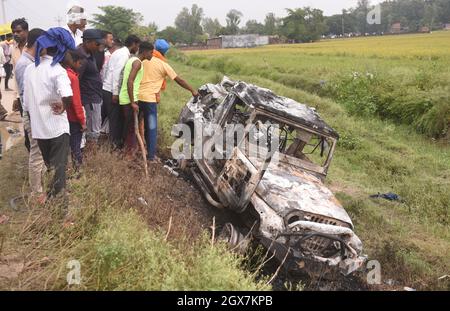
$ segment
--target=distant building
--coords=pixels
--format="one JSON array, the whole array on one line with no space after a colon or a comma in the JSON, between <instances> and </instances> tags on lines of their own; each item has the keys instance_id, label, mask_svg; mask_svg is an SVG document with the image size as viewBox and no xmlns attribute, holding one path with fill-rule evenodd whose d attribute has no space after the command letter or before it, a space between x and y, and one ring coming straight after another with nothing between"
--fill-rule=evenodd
<instances>
[{"instance_id":1,"label":"distant building","mask_svg":"<svg viewBox=\"0 0 450 311\"><path fill-rule=\"evenodd\" d=\"M212 38L207 40L207 46L213 48L248 48L266 45L270 43L270 36L263 36L250 34L248 35L231 35L221 36L216 38Z\"/></svg>"},{"instance_id":2,"label":"distant building","mask_svg":"<svg viewBox=\"0 0 450 311\"><path fill-rule=\"evenodd\" d=\"M220 37L214 37L216 38L211 38L207 40L207 44L208 48L213 49L221 49L222 47L222 38Z\"/></svg>"},{"instance_id":3,"label":"distant building","mask_svg":"<svg viewBox=\"0 0 450 311\"><path fill-rule=\"evenodd\" d=\"M444 30L450 30L450 23L448 23L444 25Z\"/></svg>"},{"instance_id":4,"label":"distant building","mask_svg":"<svg viewBox=\"0 0 450 311\"><path fill-rule=\"evenodd\" d=\"M401 23L400 22L392 24L390 32L393 34L398 34L402 32L402 30Z\"/></svg>"},{"instance_id":5,"label":"distant building","mask_svg":"<svg viewBox=\"0 0 450 311\"><path fill-rule=\"evenodd\" d=\"M251 35L230 35L217 37L208 39L205 43L201 43L190 45L176 45L181 50L208 50L215 49L238 48L249 48L272 44L276 44L285 43L277 36L265 36L255 35L249 34Z\"/></svg>"},{"instance_id":6,"label":"distant building","mask_svg":"<svg viewBox=\"0 0 450 311\"><path fill-rule=\"evenodd\" d=\"M281 44L285 42L280 38L280 37L276 35L277 36L269 36L269 44L272 45Z\"/></svg>"}]
</instances>

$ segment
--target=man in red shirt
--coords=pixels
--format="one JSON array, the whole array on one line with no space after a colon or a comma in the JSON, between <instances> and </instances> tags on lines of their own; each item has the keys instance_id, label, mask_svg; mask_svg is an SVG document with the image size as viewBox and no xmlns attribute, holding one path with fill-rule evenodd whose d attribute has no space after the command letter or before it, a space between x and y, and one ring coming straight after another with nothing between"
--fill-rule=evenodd
<instances>
[{"instance_id":1,"label":"man in red shirt","mask_svg":"<svg viewBox=\"0 0 450 311\"><path fill-rule=\"evenodd\" d=\"M69 51L66 55L64 62L64 67L67 71L68 76L71 82L73 93L73 104L67 109L67 113L70 126L70 143L72 155L72 160L75 171L78 173L83 162L83 158L81 148L82 136L84 131L86 131L86 119L84 110L81 99L79 79L77 72L81 66L84 58L84 55L77 51Z\"/></svg>"}]
</instances>

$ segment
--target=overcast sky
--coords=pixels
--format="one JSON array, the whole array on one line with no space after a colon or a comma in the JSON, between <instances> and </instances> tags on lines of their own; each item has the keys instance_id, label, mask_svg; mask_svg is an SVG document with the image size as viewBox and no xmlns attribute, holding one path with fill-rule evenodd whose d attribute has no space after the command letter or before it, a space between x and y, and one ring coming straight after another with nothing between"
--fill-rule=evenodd
<instances>
[{"instance_id":1,"label":"overcast sky","mask_svg":"<svg viewBox=\"0 0 450 311\"><path fill-rule=\"evenodd\" d=\"M244 14L243 24L250 19L255 19L263 22L266 13L273 12L278 16L284 16L286 8L294 8L306 6L310 6L322 9L326 15L330 15L338 13L344 8L348 8L356 5L357 0L241 0L228 0L224 1L208 0L162 0L158 1L152 0L108 0L104 1L88 0L41 0L37 1L25 0L6 0L6 14L9 21L19 17L26 17L29 21L31 27L40 27L46 29L51 27L58 26L58 16L61 20L63 25L66 20L65 13L69 3L79 2L87 11L88 15L98 12L97 6L110 5L116 5L128 7L140 12L144 15L146 23L153 21L157 23L160 28L172 25L176 16L183 7L190 7L195 3L203 8L206 16L215 17L219 18L222 23L225 23L225 15L231 9L237 9ZM370 2L375 3L381 2L381 0L373 0Z\"/></svg>"}]
</instances>

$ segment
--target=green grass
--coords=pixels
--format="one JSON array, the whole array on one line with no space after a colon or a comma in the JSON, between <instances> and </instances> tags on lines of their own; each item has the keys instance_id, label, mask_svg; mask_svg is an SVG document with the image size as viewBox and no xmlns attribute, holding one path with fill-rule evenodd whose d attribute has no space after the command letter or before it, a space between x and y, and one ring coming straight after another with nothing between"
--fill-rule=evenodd
<instances>
[{"instance_id":1,"label":"green grass","mask_svg":"<svg viewBox=\"0 0 450 311\"><path fill-rule=\"evenodd\" d=\"M448 53L450 38L450 32L437 32L432 34L393 36L325 41L309 44L278 46L269 46L253 49L239 49L189 52L183 60L185 64L230 75L261 77L294 88L298 88L325 97L329 97L346 107L352 114L378 117L409 125L419 132L435 138L449 137L450 111L450 99L448 86L450 82L450 57Z\"/></svg>"},{"instance_id":2,"label":"green grass","mask_svg":"<svg viewBox=\"0 0 450 311\"><path fill-rule=\"evenodd\" d=\"M22 186L26 181L26 154L23 147L17 147L9 151L0 163L0 215L7 215L11 218L8 225L0 224L0 266L5 263L4 258L10 258L26 264L18 277L10 280L0 278L0 289L9 290L121 290L129 291L140 290L243 290L260 291L272 289L265 278L256 280L256 272L251 273L243 257L230 253L224 245L212 242L204 227L205 223L212 223L212 219L199 219L198 210L202 208L200 194L193 191L186 191L190 186L157 168L151 170L152 180L145 181L139 168L131 169L128 163L109 153L100 151L87 157L85 175L79 180L69 181L70 215L74 225L66 227L59 216L59 201L52 202L44 208L21 204L21 210L13 211L8 204L10 198L23 192ZM81 285L68 286L66 278L68 272L67 263L77 259L81 265ZM139 196L149 201L146 207L139 204Z\"/></svg>"},{"instance_id":3,"label":"green grass","mask_svg":"<svg viewBox=\"0 0 450 311\"><path fill-rule=\"evenodd\" d=\"M85 280L82 285L87 289L94 290L137 290L141 291L180 290L266 290L270 288L263 283L255 283L251 276L240 269L242 259L229 252L221 245L212 246L206 237L200 239L187 250L182 251L166 241L164 232L150 231L147 225L136 212L110 210L102 214L95 233L91 239L85 240L73 250L74 256L83 254L81 265L84 269Z\"/></svg>"}]
</instances>

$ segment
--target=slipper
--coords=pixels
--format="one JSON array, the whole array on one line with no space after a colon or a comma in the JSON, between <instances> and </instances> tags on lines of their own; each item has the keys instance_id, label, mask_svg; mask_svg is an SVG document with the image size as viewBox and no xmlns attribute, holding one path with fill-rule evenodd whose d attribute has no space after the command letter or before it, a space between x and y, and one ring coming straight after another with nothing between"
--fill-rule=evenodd
<instances>
[{"instance_id":1,"label":"slipper","mask_svg":"<svg viewBox=\"0 0 450 311\"><path fill-rule=\"evenodd\" d=\"M5 215L1 215L0 218L0 226L1 224L5 224L9 221L9 217Z\"/></svg>"}]
</instances>

